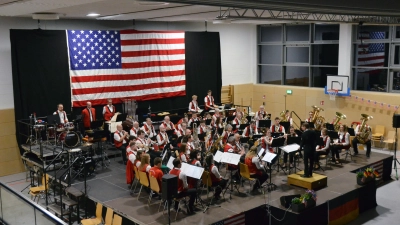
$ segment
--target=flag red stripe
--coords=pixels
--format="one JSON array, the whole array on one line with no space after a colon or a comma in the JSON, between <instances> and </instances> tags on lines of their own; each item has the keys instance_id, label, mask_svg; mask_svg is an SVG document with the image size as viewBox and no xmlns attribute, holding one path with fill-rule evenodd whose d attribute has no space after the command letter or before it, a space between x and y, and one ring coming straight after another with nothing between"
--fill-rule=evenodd
<instances>
[{"instance_id":1,"label":"flag red stripe","mask_svg":"<svg viewBox=\"0 0 400 225\"><path fill-rule=\"evenodd\" d=\"M135 57L142 56L161 55L172 55L181 54L185 54L185 49L175 49L171 50L156 50L138 51L131 51L121 52L121 56L124 57Z\"/></svg>"},{"instance_id":2,"label":"flag red stripe","mask_svg":"<svg viewBox=\"0 0 400 225\"><path fill-rule=\"evenodd\" d=\"M148 78L163 77L168 77L185 75L185 70L179 70L177 71L169 71L157 72L149 73L133 74L129 74L123 75L125 74L111 75L104 75L82 76L77 76L71 77L71 83L88 82L108 81L127 80L139 80Z\"/></svg>"},{"instance_id":3,"label":"flag red stripe","mask_svg":"<svg viewBox=\"0 0 400 225\"><path fill-rule=\"evenodd\" d=\"M77 89L73 89L72 92L73 95L94 94L95 93L116 92L124 92L141 90L157 88L161 88L179 86L184 85L187 83L184 81L176 81L172 82L169 82L155 83L140 85L126 86L106 87L91 88Z\"/></svg>"},{"instance_id":4,"label":"flag red stripe","mask_svg":"<svg viewBox=\"0 0 400 225\"><path fill-rule=\"evenodd\" d=\"M380 59L384 59L384 56L370 56L372 57L362 58L358 58L358 61L367 61Z\"/></svg>"},{"instance_id":5,"label":"flag red stripe","mask_svg":"<svg viewBox=\"0 0 400 225\"><path fill-rule=\"evenodd\" d=\"M382 63L375 63L371 64L359 65L361 68L361 66L364 67L374 67L383 66L384 65L383 61Z\"/></svg>"},{"instance_id":6,"label":"flag red stripe","mask_svg":"<svg viewBox=\"0 0 400 225\"><path fill-rule=\"evenodd\" d=\"M186 95L186 91L184 90L182 91L173 92L165 93L155 94L140 96L135 96L133 97L127 96L127 98L132 99L134 99L138 101L144 101L157 99L162 98L176 97L180 96L184 96ZM91 100L92 105L106 105L107 103L107 99L98 99L94 100ZM87 100L83 101L74 101L72 107L84 107L86 106ZM122 99L120 98L114 98L113 101L114 104L122 103Z\"/></svg>"},{"instance_id":7,"label":"flag red stripe","mask_svg":"<svg viewBox=\"0 0 400 225\"><path fill-rule=\"evenodd\" d=\"M240 214L235 216L234 216L224 221L224 224L237 224L235 223L241 221L244 222L239 224L244 224L245 217L244 214Z\"/></svg>"},{"instance_id":8,"label":"flag red stripe","mask_svg":"<svg viewBox=\"0 0 400 225\"><path fill-rule=\"evenodd\" d=\"M122 46L131 45L140 45L159 44L183 44L185 43L185 39L181 38L177 39L147 39L129 40L121 40L121 44Z\"/></svg>"},{"instance_id":9,"label":"flag red stripe","mask_svg":"<svg viewBox=\"0 0 400 225\"><path fill-rule=\"evenodd\" d=\"M166 66L183 65L185 64L185 60L171 60L167 61L152 61L136 63L124 63L122 64L122 68L140 68L153 67Z\"/></svg>"},{"instance_id":10,"label":"flag red stripe","mask_svg":"<svg viewBox=\"0 0 400 225\"><path fill-rule=\"evenodd\" d=\"M146 31L130 30L122 30L121 29L120 34L140 34L144 33L142 34L151 33L184 33L181 31Z\"/></svg>"}]
</instances>

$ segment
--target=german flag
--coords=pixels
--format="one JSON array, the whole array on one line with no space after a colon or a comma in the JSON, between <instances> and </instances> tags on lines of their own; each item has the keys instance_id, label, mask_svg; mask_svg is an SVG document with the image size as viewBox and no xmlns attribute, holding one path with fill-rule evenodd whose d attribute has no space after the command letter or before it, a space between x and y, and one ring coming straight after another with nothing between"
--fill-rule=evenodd
<instances>
[{"instance_id":1,"label":"german flag","mask_svg":"<svg viewBox=\"0 0 400 225\"><path fill-rule=\"evenodd\" d=\"M337 225L346 224L353 220L357 218L359 214L359 201L358 196L359 198L358 190L356 189L337 198L330 200L328 204L329 204L329 225Z\"/></svg>"}]
</instances>

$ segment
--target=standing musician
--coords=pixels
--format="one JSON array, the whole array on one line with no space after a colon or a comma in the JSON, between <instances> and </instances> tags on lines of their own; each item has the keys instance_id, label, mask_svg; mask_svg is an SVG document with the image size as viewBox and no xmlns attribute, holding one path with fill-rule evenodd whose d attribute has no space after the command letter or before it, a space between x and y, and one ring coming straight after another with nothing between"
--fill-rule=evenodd
<instances>
[{"instance_id":1,"label":"standing musician","mask_svg":"<svg viewBox=\"0 0 400 225\"><path fill-rule=\"evenodd\" d=\"M212 95L212 91L210 90L208 90L207 95L204 99L205 106L204 107L207 112L212 109L216 109L218 106L214 104L214 99Z\"/></svg>"},{"instance_id":2,"label":"standing musician","mask_svg":"<svg viewBox=\"0 0 400 225\"><path fill-rule=\"evenodd\" d=\"M112 104L112 99L108 99L107 101L107 105L103 107L103 111L102 113L105 121L110 121L113 116L114 116L116 111L114 106Z\"/></svg>"},{"instance_id":3,"label":"standing musician","mask_svg":"<svg viewBox=\"0 0 400 225\"><path fill-rule=\"evenodd\" d=\"M242 113L241 112L237 112L236 115L236 116L232 122L232 124L234 132L237 132L238 128L239 129L241 122L242 117Z\"/></svg>"},{"instance_id":4,"label":"standing musician","mask_svg":"<svg viewBox=\"0 0 400 225\"><path fill-rule=\"evenodd\" d=\"M177 134L178 138L185 135L186 134L187 124L186 122L182 122L179 127L176 131L176 136Z\"/></svg>"},{"instance_id":5,"label":"standing musician","mask_svg":"<svg viewBox=\"0 0 400 225\"><path fill-rule=\"evenodd\" d=\"M159 150L163 150L165 145L168 144L169 144L169 140L168 135L166 132L166 128L164 126L160 126L160 131L156 138L157 138L157 142L159 149Z\"/></svg>"},{"instance_id":6,"label":"standing musician","mask_svg":"<svg viewBox=\"0 0 400 225\"><path fill-rule=\"evenodd\" d=\"M304 121L306 122L312 122L313 115L314 115L313 111L310 111L309 113L309 117Z\"/></svg>"},{"instance_id":7,"label":"standing musician","mask_svg":"<svg viewBox=\"0 0 400 225\"><path fill-rule=\"evenodd\" d=\"M59 115L60 119L60 123L63 124L68 123L68 120L66 112L63 110L63 106L62 104L58 104L57 107L57 111L54 112L53 115L57 115L55 114ZM47 122L51 122L53 121L49 121Z\"/></svg>"},{"instance_id":8,"label":"standing musician","mask_svg":"<svg viewBox=\"0 0 400 225\"><path fill-rule=\"evenodd\" d=\"M270 152L274 152L273 148L271 147L273 139L273 137L271 135L271 130L267 130L266 133L266 134L261 140L261 147L264 149L269 151Z\"/></svg>"},{"instance_id":9,"label":"standing musician","mask_svg":"<svg viewBox=\"0 0 400 225\"><path fill-rule=\"evenodd\" d=\"M354 154L355 155L359 154L358 153L358 148L357 143L358 145L359 141L357 138L358 135L363 134L360 131L360 125L357 125L356 129L354 131L356 136L355 137L352 141L353 148ZM367 146L366 157L369 158L370 158L371 150L371 144L372 132L370 132L366 142L365 143ZM370 131L371 131L371 127L369 125L365 124L366 127L364 128L366 129ZM346 130L347 132L347 129Z\"/></svg>"},{"instance_id":10,"label":"standing musician","mask_svg":"<svg viewBox=\"0 0 400 225\"><path fill-rule=\"evenodd\" d=\"M137 149L135 143L136 142L131 142L129 148L127 148L126 155L127 159L129 160L126 165L126 178L127 184L132 184L132 183L134 179L134 164L136 160Z\"/></svg>"},{"instance_id":11,"label":"standing musician","mask_svg":"<svg viewBox=\"0 0 400 225\"><path fill-rule=\"evenodd\" d=\"M164 119L164 120L160 126L160 127L164 127L166 131L173 130L175 130L175 128L174 124L170 121L170 117L169 116L165 116Z\"/></svg>"},{"instance_id":12,"label":"standing musician","mask_svg":"<svg viewBox=\"0 0 400 225\"><path fill-rule=\"evenodd\" d=\"M150 168L149 172L149 176L155 177L157 181L160 189L160 193L162 190L162 176L164 175L162 169L161 171L162 159L163 158L157 157L154 160L154 166Z\"/></svg>"},{"instance_id":13,"label":"standing musician","mask_svg":"<svg viewBox=\"0 0 400 225\"><path fill-rule=\"evenodd\" d=\"M132 136L137 137L137 133L140 129L139 124L136 120L134 123L133 121L133 125L130 131L130 136Z\"/></svg>"},{"instance_id":14,"label":"standing musician","mask_svg":"<svg viewBox=\"0 0 400 225\"><path fill-rule=\"evenodd\" d=\"M114 144L117 149L121 150L122 154L123 163L126 165L126 160L127 162L126 155L126 149L127 141L129 134L123 130L121 123L116 126L117 129L114 134Z\"/></svg>"},{"instance_id":15,"label":"standing musician","mask_svg":"<svg viewBox=\"0 0 400 225\"><path fill-rule=\"evenodd\" d=\"M331 141L329 135L328 137L328 132L326 128L325 128L321 130L322 135L323 143L321 146L319 145L316 146L315 158L318 162L319 160L320 155L328 155L329 153L330 145ZM316 163L314 168L317 169L320 167L319 163Z\"/></svg>"},{"instance_id":16,"label":"standing musician","mask_svg":"<svg viewBox=\"0 0 400 225\"><path fill-rule=\"evenodd\" d=\"M206 168L210 174L212 185L214 187L216 187L214 197L217 201L218 200L220 199L220 195L222 191L226 186L228 182L228 180L222 178L222 177L219 172L218 167L214 165L213 155L211 154L206 157Z\"/></svg>"},{"instance_id":17,"label":"standing musician","mask_svg":"<svg viewBox=\"0 0 400 225\"><path fill-rule=\"evenodd\" d=\"M192 97L192 101L189 104L189 112L195 112L195 113L199 112L200 109L197 102L197 95L193 95Z\"/></svg>"},{"instance_id":18,"label":"standing musician","mask_svg":"<svg viewBox=\"0 0 400 225\"><path fill-rule=\"evenodd\" d=\"M293 166L294 157L293 154L289 154L286 152L284 152L282 169L283 168L285 168L287 166L288 156L289 158L290 165L288 165L291 169ZM298 137L298 136L295 132L295 130L293 126L291 126L289 132L289 134L285 135L286 141L287 142L288 137Z\"/></svg>"},{"instance_id":19,"label":"standing musician","mask_svg":"<svg viewBox=\"0 0 400 225\"><path fill-rule=\"evenodd\" d=\"M229 136L233 134L232 130L232 126L229 124L227 126L226 124L225 131L221 134L223 137L220 144L222 145L220 146L225 146L225 145L227 142Z\"/></svg>"},{"instance_id":20,"label":"standing musician","mask_svg":"<svg viewBox=\"0 0 400 225\"><path fill-rule=\"evenodd\" d=\"M205 123L205 120L200 120L200 126L198 128L198 134L201 134L206 133L208 128L207 127Z\"/></svg>"},{"instance_id":21,"label":"standing musician","mask_svg":"<svg viewBox=\"0 0 400 225\"><path fill-rule=\"evenodd\" d=\"M86 108L82 110L82 119L84 127L86 130L90 130L91 122L95 121L96 120L96 116L95 109L91 107L91 102L87 102L87 106Z\"/></svg>"},{"instance_id":22,"label":"standing musician","mask_svg":"<svg viewBox=\"0 0 400 225\"><path fill-rule=\"evenodd\" d=\"M271 125L271 129L270 127L271 133L285 133L285 128L281 125L280 124L280 119L281 118L277 117L276 116L274 125Z\"/></svg>"},{"instance_id":23,"label":"standing musician","mask_svg":"<svg viewBox=\"0 0 400 225\"><path fill-rule=\"evenodd\" d=\"M255 183L252 189L253 192L257 190L268 178L268 176L265 170L263 163L262 163L257 155L257 148L256 146L252 146L249 151L246 155L245 159L245 163L248 167L250 174L252 174L251 177L258 179L259 182Z\"/></svg>"},{"instance_id":24,"label":"standing musician","mask_svg":"<svg viewBox=\"0 0 400 225\"><path fill-rule=\"evenodd\" d=\"M254 118L256 121L263 120L267 115L267 111L266 113L264 105L262 105L259 107L259 111L257 111L254 117Z\"/></svg>"},{"instance_id":25,"label":"standing musician","mask_svg":"<svg viewBox=\"0 0 400 225\"><path fill-rule=\"evenodd\" d=\"M149 138L155 137L157 134L153 125L152 124L151 118L146 118L146 122L144 124L141 129L145 132L145 135Z\"/></svg>"},{"instance_id":26,"label":"standing musician","mask_svg":"<svg viewBox=\"0 0 400 225\"><path fill-rule=\"evenodd\" d=\"M191 119L189 119L188 124L188 125L191 129L193 125L193 122L196 122L201 120L197 117L197 113L193 113Z\"/></svg>"},{"instance_id":27,"label":"standing musician","mask_svg":"<svg viewBox=\"0 0 400 225\"><path fill-rule=\"evenodd\" d=\"M350 148L350 135L347 131L347 126L342 124L339 126L338 137L339 135L339 140L335 141L332 146L332 161L339 165L340 162L339 153L342 149L346 149L346 150ZM335 157L336 155L336 159L335 161Z\"/></svg>"},{"instance_id":28,"label":"standing musician","mask_svg":"<svg viewBox=\"0 0 400 225\"><path fill-rule=\"evenodd\" d=\"M151 141L150 139L145 140L145 132L141 130L140 129L137 133L137 137L138 137L136 141L136 146L141 150L147 150L149 145Z\"/></svg>"},{"instance_id":29,"label":"standing musician","mask_svg":"<svg viewBox=\"0 0 400 225\"><path fill-rule=\"evenodd\" d=\"M315 150L316 141L318 137L317 133L312 130L309 129L309 124L307 123L303 123L301 127L304 131L302 135L302 141L301 139L300 149L304 149L304 174L300 177L309 178L307 177L312 177L313 166L314 162ZM310 166L308 165L308 161L310 161Z\"/></svg>"},{"instance_id":30,"label":"standing musician","mask_svg":"<svg viewBox=\"0 0 400 225\"><path fill-rule=\"evenodd\" d=\"M254 135L258 135L258 132L256 127L256 123L255 121L251 121L249 125L243 130L242 136L245 137L249 137Z\"/></svg>"}]
</instances>

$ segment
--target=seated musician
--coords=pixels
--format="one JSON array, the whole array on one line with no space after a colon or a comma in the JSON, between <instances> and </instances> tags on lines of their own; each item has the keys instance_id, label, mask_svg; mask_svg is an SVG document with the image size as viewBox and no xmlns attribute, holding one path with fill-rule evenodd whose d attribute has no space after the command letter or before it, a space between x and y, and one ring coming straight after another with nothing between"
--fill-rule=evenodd
<instances>
[{"instance_id":1,"label":"seated musician","mask_svg":"<svg viewBox=\"0 0 400 225\"><path fill-rule=\"evenodd\" d=\"M273 133L285 133L285 128L281 125L280 124L280 118L278 117L276 117L273 125L271 125L270 129L272 134Z\"/></svg>"},{"instance_id":2,"label":"seated musician","mask_svg":"<svg viewBox=\"0 0 400 225\"><path fill-rule=\"evenodd\" d=\"M227 142L229 136L233 135L232 128L233 127L229 124L227 125L226 126L224 131L221 135L224 137L221 140L221 146L225 146L225 145Z\"/></svg>"},{"instance_id":3,"label":"seated musician","mask_svg":"<svg viewBox=\"0 0 400 225\"><path fill-rule=\"evenodd\" d=\"M126 178L127 184L132 184L132 183L134 179L134 169L133 169L135 161L136 161L137 148L136 147L135 142L131 142L129 148L127 148L126 155L127 159L129 160L127 164L126 165Z\"/></svg>"},{"instance_id":4,"label":"seated musician","mask_svg":"<svg viewBox=\"0 0 400 225\"><path fill-rule=\"evenodd\" d=\"M152 124L151 118L146 118L146 121L142 127L141 130L145 131L145 135L150 138L152 138L156 136L157 134L155 130L153 125Z\"/></svg>"},{"instance_id":5,"label":"seated musician","mask_svg":"<svg viewBox=\"0 0 400 225\"><path fill-rule=\"evenodd\" d=\"M221 199L220 198L220 195L223 189L226 187L228 180L222 178L222 177L219 172L218 167L214 165L213 155L211 154L206 157L206 168L205 168L209 173L211 178L212 184L213 187L217 187L215 190L214 198L217 200Z\"/></svg>"},{"instance_id":6,"label":"seated musician","mask_svg":"<svg viewBox=\"0 0 400 225\"><path fill-rule=\"evenodd\" d=\"M178 138L185 135L187 127L187 123L186 122L182 122L176 131L176 136L177 134Z\"/></svg>"},{"instance_id":7,"label":"seated musician","mask_svg":"<svg viewBox=\"0 0 400 225\"><path fill-rule=\"evenodd\" d=\"M150 161L150 155L145 153L141 155L141 162L139 167L138 168L139 171L148 173L151 168Z\"/></svg>"},{"instance_id":8,"label":"seated musician","mask_svg":"<svg viewBox=\"0 0 400 225\"><path fill-rule=\"evenodd\" d=\"M201 161L200 163L201 157L200 151L193 151L191 152L190 153L189 158L189 162L187 163L191 163L189 164L196 166L201 167Z\"/></svg>"},{"instance_id":9,"label":"seated musician","mask_svg":"<svg viewBox=\"0 0 400 225\"><path fill-rule=\"evenodd\" d=\"M68 123L68 120L66 112L63 110L63 106L62 104L58 104L57 107L57 111L54 112L53 115L57 115L55 114L59 115L60 119L60 123L63 124ZM52 121L47 121L50 122L54 122Z\"/></svg>"},{"instance_id":10,"label":"seated musician","mask_svg":"<svg viewBox=\"0 0 400 225\"><path fill-rule=\"evenodd\" d=\"M198 132L197 130L198 134L200 134L207 133L207 127L205 121L206 120L200 120L200 126L198 128Z\"/></svg>"},{"instance_id":11,"label":"seated musician","mask_svg":"<svg viewBox=\"0 0 400 225\"><path fill-rule=\"evenodd\" d=\"M294 157L293 154L288 154L286 151L285 153L284 151L283 162L282 168L286 168L284 167L289 166L287 161L289 156L290 168L294 167L293 166ZM286 143L288 138L289 137L298 137L298 136L295 132L295 130L293 126L291 126L289 132L289 134L285 135L286 139Z\"/></svg>"},{"instance_id":12,"label":"seated musician","mask_svg":"<svg viewBox=\"0 0 400 225\"><path fill-rule=\"evenodd\" d=\"M87 102L87 106L86 108L82 110L82 117L83 125L85 130L90 130L91 122L92 122L96 120L96 116L95 109L91 107L91 102Z\"/></svg>"},{"instance_id":13,"label":"seated musician","mask_svg":"<svg viewBox=\"0 0 400 225\"><path fill-rule=\"evenodd\" d=\"M179 156L178 156L181 161L187 163L189 160L187 149L187 145L186 143L182 143L179 148Z\"/></svg>"},{"instance_id":14,"label":"seated musician","mask_svg":"<svg viewBox=\"0 0 400 225\"><path fill-rule=\"evenodd\" d=\"M196 122L201 120L197 117L197 113L193 113L191 119L189 119L188 123L188 127L191 128L192 128L193 124L193 122Z\"/></svg>"},{"instance_id":15,"label":"seated musician","mask_svg":"<svg viewBox=\"0 0 400 225\"><path fill-rule=\"evenodd\" d=\"M230 138L229 136L227 143L224 147L224 152L235 153L239 154L239 153L243 154L244 153L239 150L236 145L235 138L236 137L232 136ZM228 164L228 170L237 170L239 169L238 165ZM232 178L236 180L240 180L239 174L241 174L238 172L234 174Z\"/></svg>"},{"instance_id":16,"label":"seated musician","mask_svg":"<svg viewBox=\"0 0 400 225\"><path fill-rule=\"evenodd\" d=\"M358 146L359 141L357 137L358 135L362 134L360 131L360 125L357 125L357 126L354 131L356 136L353 138L352 143L353 147L354 155L357 155L358 153ZM369 158L371 153L371 141L372 135L371 128L369 125L365 124L365 129L370 131L369 136L368 136L366 141L365 144L367 147L366 153L366 157ZM346 129L345 127L346 131L347 131L347 126Z\"/></svg>"},{"instance_id":17,"label":"seated musician","mask_svg":"<svg viewBox=\"0 0 400 225\"><path fill-rule=\"evenodd\" d=\"M340 125L338 133L339 139L339 140L334 142L331 147L332 153L332 161L339 165L340 162L339 153L342 149L346 149L346 150L350 148L350 135L347 131L347 126L342 124L343 125ZM335 161L335 157L336 155L336 159Z\"/></svg>"},{"instance_id":18,"label":"seated musician","mask_svg":"<svg viewBox=\"0 0 400 225\"><path fill-rule=\"evenodd\" d=\"M267 111L266 113L264 105L262 105L259 107L259 111L257 111L254 117L254 118L256 121L263 120L264 120L264 119L267 115Z\"/></svg>"},{"instance_id":19,"label":"seated musician","mask_svg":"<svg viewBox=\"0 0 400 225\"><path fill-rule=\"evenodd\" d=\"M147 150L150 142L151 140L149 139L145 140L145 132L141 130L139 130L137 134L138 136L137 140L136 141L136 145L138 149L143 150Z\"/></svg>"},{"instance_id":20,"label":"seated musician","mask_svg":"<svg viewBox=\"0 0 400 225\"><path fill-rule=\"evenodd\" d=\"M215 122L214 120L212 120L211 125L211 127L218 129L219 129L224 127L223 123L223 119L221 115L220 117L216 118Z\"/></svg>"},{"instance_id":21,"label":"seated musician","mask_svg":"<svg viewBox=\"0 0 400 225\"><path fill-rule=\"evenodd\" d=\"M193 139L192 135L185 135L182 139L182 144L186 144L186 149L188 152L188 154L195 149L193 141Z\"/></svg>"},{"instance_id":22,"label":"seated musician","mask_svg":"<svg viewBox=\"0 0 400 225\"><path fill-rule=\"evenodd\" d=\"M103 107L103 112L102 112L104 120L106 121L110 121L113 116L114 116L116 111L115 108L112 104L112 99L107 99L107 105Z\"/></svg>"},{"instance_id":23,"label":"seated musician","mask_svg":"<svg viewBox=\"0 0 400 225\"><path fill-rule=\"evenodd\" d=\"M176 197L178 199L183 197L190 196L190 198L188 208L188 214L193 214L194 212L194 203L196 196L196 190L194 189L189 189L188 187L187 176L181 170L181 161L178 159L174 159L173 163L174 167L169 173L178 177L178 193ZM177 211L178 209L179 202L175 201L174 209Z\"/></svg>"},{"instance_id":24,"label":"seated musician","mask_svg":"<svg viewBox=\"0 0 400 225\"><path fill-rule=\"evenodd\" d=\"M234 111L232 115L235 116L239 114L239 113L243 115L243 113L240 108L237 107L235 110L235 113Z\"/></svg>"},{"instance_id":25,"label":"seated musician","mask_svg":"<svg viewBox=\"0 0 400 225\"><path fill-rule=\"evenodd\" d=\"M291 111L287 110L285 112L286 121L290 122L290 126L292 126L293 122L293 119L291 117L290 112Z\"/></svg>"},{"instance_id":26,"label":"seated musician","mask_svg":"<svg viewBox=\"0 0 400 225\"><path fill-rule=\"evenodd\" d=\"M212 120L213 119L211 114L207 112L203 114L205 115L204 116L203 119L206 120Z\"/></svg>"},{"instance_id":27,"label":"seated musician","mask_svg":"<svg viewBox=\"0 0 400 225\"><path fill-rule=\"evenodd\" d=\"M328 132L326 128L325 128L321 130L322 135L323 143L322 145L317 145L316 148L314 159L315 159L317 163L314 164L314 168L317 169L320 167L319 163L318 163L320 154L321 155L327 155L329 154L330 146L331 141L329 135L328 137Z\"/></svg>"},{"instance_id":28,"label":"seated musician","mask_svg":"<svg viewBox=\"0 0 400 225\"><path fill-rule=\"evenodd\" d=\"M271 130L267 130L266 133L266 134L263 138L262 136L261 143L261 147L264 149L269 151L270 152L274 152L273 148L271 147L273 139L273 137L271 135Z\"/></svg>"},{"instance_id":29,"label":"seated musician","mask_svg":"<svg viewBox=\"0 0 400 225\"><path fill-rule=\"evenodd\" d=\"M136 120L134 123L133 121L133 126L130 131L130 136L134 136L137 137L137 133L140 129L139 124Z\"/></svg>"},{"instance_id":30,"label":"seated musician","mask_svg":"<svg viewBox=\"0 0 400 225\"><path fill-rule=\"evenodd\" d=\"M253 192L257 190L268 178L268 176L266 172L263 164L257 154L257 148L256 146L252 146L247 154L246 153L245 163L248 167L251 177L258 179L259 182L255 183L252 189Z\"/></svg>"},{"instance_id":31,"label":"seated musician","mask_svg":"<svg viewBox=\"0 0 400 225\"><path fill-rule=\"evenodd\" d=\"M187 126L189 119L188 120L188 116L186 113L185 116L178 121L175 126L176 127L176 131L177 130L181 129L181 125L182 123L186 123Z\"/></svg>"},{"instance_id":32,"label":"seated musician","mask_svg":"<svg viewBox=\"0 0 400 225\"><path fill-rule=\"evenodd\" d=\"M189 112L193 112L195 113L199 112L200 109L197 102L197 95L193 95L192 97L192 101L189 104Z\"/></svg>"},{"instance_id":33,"label":"seated musician","mask_svg":"<svg viewBox=\"0 0 400 225\"><path fill-rule=\"evenodd\" d=\"M244 153L244 147L243 147L241 142L240 139L241 138L240 134L236 133L235 135L234 133L234 138L237 152L239 152L242 156Z\"/></svg>"},{"instance_id":34,"label":"seated musician","mask_svg":"<svg viewBox=\"0 0 400 225\"><path fill-rule=\"evenodd\" d=\"M258 132L256 127L256 123L255 121L251 121L249 125L243 130L242 136L245 137L249 137L254 135L258 135Z\"/></svg>"},{"instance_id":35,"label":"seated musician","mask_svg":"<svg viewBox=\"0 0 400 225\"><path fill-rule=\"evenodd\" d=\"M160 126L160 127L164 127L166 131L175 130L175 128L174 124L170 121L170 117L168 116L166 116L165 115L164 120Z\"/></svg>"},{"instance_id":36,"label":"seated musician","mask_svg":"<svg viewBox=\"0 0 400 225\"><path fill-rule=\"evenodd\" d=\"M313 120L313 115L314 115L313 111L310 111L309 113L309 117L304 121L307 122L312 122Z\"/></svg>"},{"instance_id":37,"label":"seated musician","mask_svg":"<svg viewBox=\"0 0 400 225\"><path fill-rule=\"evenodd\" d=\"M221 117L221 114L219 108L216 108L215 111L214 116L213 114L212 119L214 122L218 119L217 118Z\"/></svg>"},{"instance_id":38,"label":"seated musician","mask_svg":"<svg viewBox=\"0 0 400 225\"><path fill-rule=\"evenodd\" d=\"M242 117L242 113L240 112L239 111L236 115L236 116L232 122L233 132L237 132L240 126Z\"/></svg>"},{"instance_id":39,"label":"seated musician","mask_svg":"<svg viewBox=\"0 0 400 225\"><path fill-rule=\"evenodd\" d=\"M122 129L122 125L118 123L117 128L117 129L114 134L114 144L117 149L121 150L122 158L123 158L123 162L126 166L126 151L127 141L129 134L125 131Z\"/></svg>"},{"instance_id":40,"label":"seated musician","mask_svg":"<svg viewBox=\"0 0 400 225\"><path fill-rule=\"evenodd\" d=\"M208 90L207 95L204 99L204 109L207 113L210 109L211 110L218 108L218 106L214 104L214 99L212 95L212 91L210 90Z\"/></svg>"},{"instance_id":41,"label":"seated musician","mask_svg":"<svg viewBox=\"0 0 400 225\"><path fill-rule=\"evenodd\" d=\"M157 140L157 142L159 150L163 150L165 145L168 144L169 144L169 140L168 135L166 132L166 128L164 126L160 126L160 131L156 138ZM171 148L172 150L172 147Z\"/></svg>"},{"instance_id":42,"label":"seated musician","mask_svg":"<svg viewBox=\"0 0 400 225\"><path fill-rule=\"evenodd\" d=\"M157 181L160 189L160 193L162 190L162 177L164 174L162 170L161 169L162 163L162 159L160 157L156 157L154 160L154 165L149 171L149 176L155 177Z\"/></svg>"},{"instance_id":43,"label":"seated musician","mask_svg":"<svg viewBox=\"0 0 400 225\"><path fill-rule=\"evenodd\" d=\"M138 171L141 164L141 158L144 153L144 151L142 150L138 150L136 156L136 158L133 164L134 168L135 166Z\"/></svg>"},{"instance_id":44,"label":"seated musician","mask_svg":"<svg viewBox=\"0 0 400 225\"><path fill-rule=\"evenodd\" d=\"M192 131L188 128L186 128L185 136L186 135L192 135Z\"/></svg>"}]
</instances>

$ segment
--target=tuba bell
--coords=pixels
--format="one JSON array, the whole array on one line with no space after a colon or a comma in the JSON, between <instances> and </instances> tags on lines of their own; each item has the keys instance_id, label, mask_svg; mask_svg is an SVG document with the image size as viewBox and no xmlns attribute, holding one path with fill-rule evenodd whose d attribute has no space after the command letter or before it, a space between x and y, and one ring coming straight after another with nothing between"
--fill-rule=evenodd
<instances>
[{"instance_id":1,"label":"tuba bell","mask_svg":"<svg viewBox=\"0 0 400 225\"><path fill-rule=\"evenodd\" d=\"M343 114L339 112L336 112L336 118L333 124L334 125L334 129L335 131L339 131L340 125L339 126L339 121L342 119L346 119L346 115Z\"/></svg>"},{"instance_id":2,"label":"tuba bell","mask_svg":"<svg viewBox=\"0 0 400 225\"><path fill-rule=\"evenodd\" d=\"M279 117L280 117L280 121L283 122L288 122L286 116L286 114L287 110L282 110L284 111L280 112Z\"/></svg>"},{"instance_id":3,"label":"tuba bell","mask_svg":"<svg viewBox=\"0 0 400 225\"><path fill-rule=\"evenodd\" d=\"M313 107L312 105L313 110L313 114L312 121L314 123L316 131L317 130L321 130L323 123L324 125L325 119L323 116L319 116L319 112L322 111L324 111L325 110L321 108L314 105Z\"/></svg>"},{"instance_id":4,"label":"tuba bell","mask_svg":"<svg viewBox=\"0 0 400 225\"><path fill-rule=\"evenodd\" d=\"M371 133L371 130L367 127L366 122L369 120L373 119L373 117L366 114L361 114L362 118L361 117L362 122L358 131L360 134L357 135L357 140L358 138L359 143L363 144L367 142Z\"/></svg>"}]
</instances>

